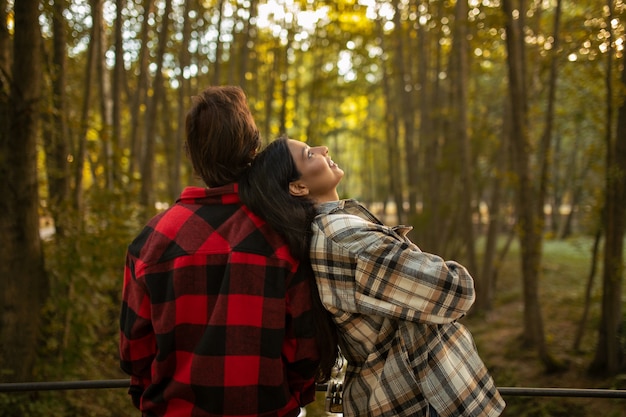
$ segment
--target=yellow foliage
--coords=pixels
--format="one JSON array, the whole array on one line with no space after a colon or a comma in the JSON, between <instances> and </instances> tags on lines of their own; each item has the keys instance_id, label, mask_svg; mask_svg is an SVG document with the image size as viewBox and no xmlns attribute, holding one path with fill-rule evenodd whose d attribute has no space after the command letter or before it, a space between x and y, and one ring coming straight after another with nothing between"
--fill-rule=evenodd
<instances>
[{"instance_id":1,"label":"yellow foliage","mask_svg":"<svg viewBox=\"0 0 626 417\"><path fill-rule=\"evenodd\" d=\"M94 128L91 128L87 130L86 139L89 141L99 142L101 139L100 134L98 130Z\"/></svg>"},{"instance_id":2,"label":"yellow foliage","mask_svg":"<svg viewBox=\"0 0 626 417\"><path fill-rule=\"evenodd\" d=\"M348 129L355 129L362 125L367 115L367 107L369 102L367 98L363 96L355 96L351 97L347 97L340 106L340 109L344 116L344 123Z\"/></svg>"}]
</instances>

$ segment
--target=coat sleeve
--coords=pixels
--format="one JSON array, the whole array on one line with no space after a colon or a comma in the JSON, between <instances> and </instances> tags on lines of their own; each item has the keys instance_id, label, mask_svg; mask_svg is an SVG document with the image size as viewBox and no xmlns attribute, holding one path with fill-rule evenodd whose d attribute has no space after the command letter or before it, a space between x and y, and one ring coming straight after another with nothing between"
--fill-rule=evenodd
<instances>
[{"instance_id":1,"label":"coat sleeve","mask_svg":"<svg viewBox=\"0 0 626 417\"><path fill-rule=\"evenodd\" d=\"M156 353L156 341L151 321L151 306L149 297L145 287L136 277L135 267L137 261L133 256L127 254L124 272L124 279L120 320L120 337L119 344L120 366L123 371L130 375L131 379L129 393L135 406L139 408L140 397L151 381L151 365Z\"/></svg>"},{"instance_id":2,"label":"coat sleeve","mask_svg":"<svg viewBox=\"0 0 626 417\"><path fill-rule=\"evenodd\" d=\"M353 275L356 312L371 315L381 315L404 320L436 324L445 324L460 318L469 310L475 299L473 279L464 266L452 261L444 261L441 257L421 251L417 246L388 227L369 222L356 216L340 214L330 214L314 227L314 233L322 236L324 249L320 251L318 242L316 252L320 257L320 252L331 253L335 259L328 265L328 278L333 280L337 273L331 271L330 265L340 265L345 274ZM343 258L341 262L337 262L338 253ZM346 265L350 265L350 272Z\"/></svg>"},{"instance_id":3,"label":"coat sleeve","mask_svg":"<svg viewBox=\"0 0 626 417\"><path fill-rule=\"evenodd\" d=\"M287 309L285 332L285 338L283 344L283 358L286 364L287 376L291 392L302 406L315 400L315 377L319 363L319 356L316 345L314 319L311 298L311 284L312 278L310 268L300 266L297 270L288 284L286 297Z\"/></svg>"}]
</instances>

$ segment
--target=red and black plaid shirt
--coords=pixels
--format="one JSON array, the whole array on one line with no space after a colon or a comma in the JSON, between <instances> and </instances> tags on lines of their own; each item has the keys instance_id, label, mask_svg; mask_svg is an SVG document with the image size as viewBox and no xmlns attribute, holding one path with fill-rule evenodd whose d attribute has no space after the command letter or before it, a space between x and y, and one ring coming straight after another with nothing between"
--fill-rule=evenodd
<instances>
[{"instance_id":1,"label":"red and black plaid shirt","mask_svg":"<svg viewBox=\"0 0 626 417\"><path fill-rule=\"evenodd\" d=\"M174 206L153 218L128 248L124 278L123 301L120 322L120 348L121 368L132 377L130 394L145 416L297 416L300 407L314 400L315 392L314 377L318 356L315 344L308 278L299 273L297 261L292 258L284 241L239 201L237 184L210 189L187 187Z\"/></svg>"}]
</instances>

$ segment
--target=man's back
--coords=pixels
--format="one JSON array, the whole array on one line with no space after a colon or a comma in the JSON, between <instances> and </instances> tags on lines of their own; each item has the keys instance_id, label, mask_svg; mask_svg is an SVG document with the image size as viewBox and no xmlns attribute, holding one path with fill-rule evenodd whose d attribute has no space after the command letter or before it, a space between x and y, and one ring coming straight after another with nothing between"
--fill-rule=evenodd
<instances>
[{"instance_id":1,"label":"man's back","mask_svg":"<svg viewBox=\"0 0 626 417\"><path fill-rule=\"evenodd\" d=\"M134 396L141 395L141 409L147 415L215 416L220 415L265 415L270 416L297 415L300 406L313 400L314 388L313 379L317 358L308 301L309 282L297 272L298 263L291 257L283 241L260 220L239 202L236 184L209 189L190 187L184 190L176 205L152 219L128 248L121 322L121 367L132 376Z\"/></svg>"}]
</instances>

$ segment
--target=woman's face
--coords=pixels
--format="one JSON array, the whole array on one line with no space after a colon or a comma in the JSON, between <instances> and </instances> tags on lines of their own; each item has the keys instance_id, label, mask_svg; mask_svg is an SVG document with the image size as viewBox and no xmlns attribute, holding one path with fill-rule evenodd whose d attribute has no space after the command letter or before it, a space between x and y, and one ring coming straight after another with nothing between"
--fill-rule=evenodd
<instances>
[{"instance_id":1,"label":"woman's face","mask_svg":"<svg viewBox=\"0 0 626 417\"><path fill-rule=\"evenodd\" d=\"M338 195L336 187L345 173L332 160L328 154L328 148L324 146L310 148L306 143L295 140L289 139L288 144L292 157L301 176L299 179L290 183L290 193L297 196L307 196L318 203L338 200Z\"/></svg>"}]
</instances>

